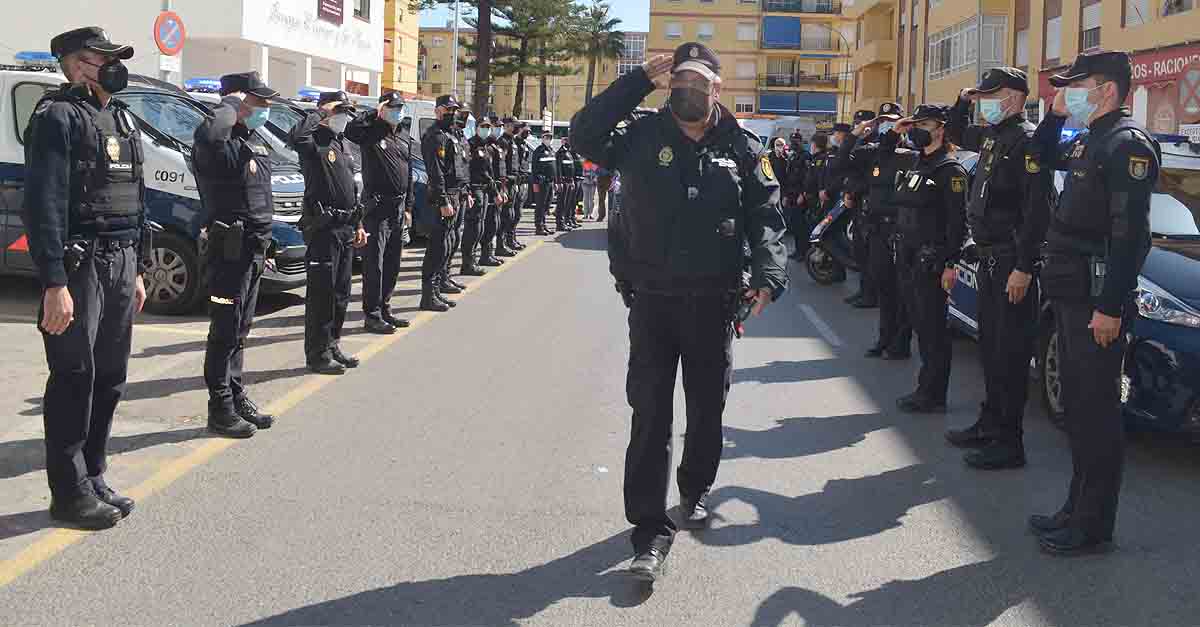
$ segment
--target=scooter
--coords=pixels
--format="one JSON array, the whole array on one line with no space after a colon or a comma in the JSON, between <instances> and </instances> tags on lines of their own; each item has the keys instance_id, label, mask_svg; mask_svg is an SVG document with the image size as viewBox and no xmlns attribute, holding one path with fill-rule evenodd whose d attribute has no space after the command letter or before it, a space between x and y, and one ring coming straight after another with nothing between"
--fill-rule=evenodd
<instances>
[{"instance_id":1,"label":"scooter","mask_svg":"<svg viewBox=\"0 0 1200 627\"><path fill-rule=\"evenodd\" d=\"M806 259L806 268L813 280L822 285L829 285L845 281L847 277L846 270L859 271L858 263L853 254L853 241L857 235L854 218L855 212L845 206L844 201L838 201L812 231L809 239L810 245Z\"/></svg>"}]
</instances>

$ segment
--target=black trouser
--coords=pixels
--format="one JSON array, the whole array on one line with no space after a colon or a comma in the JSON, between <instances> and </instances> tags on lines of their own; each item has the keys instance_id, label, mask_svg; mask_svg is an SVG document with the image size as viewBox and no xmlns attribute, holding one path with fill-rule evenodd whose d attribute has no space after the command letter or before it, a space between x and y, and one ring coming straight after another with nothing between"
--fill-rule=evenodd
<instances>
[{"instance_id":1,"label":"black trouser","mask_svg":"<svg viewBox=\"0 0 1200 627\"><path fill-rule=\"evenodd\" d=\"M682 498L697 498L708 491L715 479L723 448L722 415L731 381L732 361L732 330L726 296L718 294L698 295L666 295L637 292L629 314L630 354L626 388L628 401L633 410L631 438L627 449L624 494L626 517L635 527L632 540L636 552L655 545L668 550L676 527L666 513L672 451L673 401L677 366L682 362L687 421L683 455L676 478Z\"/></svg>"},{"instance_id":2,"label":"black trouser","mask_svg":"<svg viewBox=\"0 0 1200 627\"><path fill-rule=\"evenodd\" d=\"M390 302L400 271L403 253L403 243L400 216L382 217L368 215L364 220L364 228L369 234L363 257L363 290L362 294L364 315L367 320L382 321L385 314L390 314ZM380 214L392 213L397 208L381 206L375 211Z\"/></svg>"},{"instance_id":3,"label":"black trouser","mask_svg":"<svg viewBox=\"0 0 1200 627\"><path fill-rule=\"evenodd\" d=\"M203 371L210 398L209 410L233 410L235 402L245 398L246 394L242 381L244 346L252 325L265 261L260 247L248 245L244 247L241 258L234 260L226 259L221 253L222 244L212 241L208 249L207 269L210 294L209 303L210 326L207 339Z\"/></svg>"},{"instance_id":4,"label":"black trouser","mask_svg":"<svg viewBox=\"0 0 1200 627\"><path fill-rule=\"evenodd\" d=\"M573 217L573 205L571 205L573 193L573 181L569 179L560 179L560 189L558 195L556 209L556 226L561 229L565 225L570 222Z\"/></svg>"},{"instance_id":5,"label":"black trouser","mask_svg":"<svg viewBox=\"0 0 1200 627\"><path fill-rule=\"evenodd\" d=\"M986 396L982 427L996 439L1018 445L1022 443L1024 411L1028 395L1030 362L1033 354L1037 331L1038 298L1032 283L1021 303L1010 304L1006 288L1009 276L1015 267L1016 259L1014 255L981 258L977 274L978 313L980 353L985 377Z\"/></svg>"},{"instance_id":6,"label":"black trouser","mask_svg":"<svg viewBox=\"0 0 1200 627\"><path fill-rule=\"evenodd\" d=\"M942 268L922 268L917 261L917 248L901 246L898 256L898 269L901 279L901 290L906 300L906 306L916 333L922 362L919 373L916 394L925 400L946 402L951 364L951 339L946 319L948 312L947 293L942 289L941 278Z\"/></svg>"},{"instance_id":7,"label":"black trouser","mask_svg":"<svg viewBox=\"0 0 1200 627\"><path fill-rule=\"evenodd\" d=\"M1089 303L1061 302L1056 299L1053 303L1058 342L1062 398L1064 404L1066 427L1072 455L1073 474L1067 500L1062 511L1069 515L1070 525L1081 530L1091 539L1110 540L1114 531L1124 460L1124 432L1121 410L1119 381L1122 371L1122 360L1127 344L1124 329L1109 347L1103 348L1095 341L1092 330L1088 328L1095 308Z\"/></svg>"},{"instance_id":8,"label":"black trouser","mask_svg":"<svg viewBox=\"0 0 1200 627\"><path fill-rule=\"evenodd\" d=\"M870 268L869 257L869 242L866 232L865 215L860 204L858 208L854 209L854 238L851 243L853 255L859 269L859 290L864 301L877 301L877 286Z\"/></svg>"},{"instance_id":9,"label":"black trouser","mask_svg":"<svg viewBox=\"0 0 1200 627\"><path fill-rule=\"evenodd\" d=\"M544 180L538 184L539 190L534 192L536 205L535 212L535 227L539 229L545 229L550 205L553 192L553 184Z\"/></svg>"},{"instance_id":10,"label":"black trouser","mask_svg":"<svg viewBox=\"0 0 1200 627\"><path fill-rule=\"evenodd\" d=\"M443 218L437 208L431 208L433 221L429 226L429 232L428 241L422 264L422 283L438 286L443 271L451 255L451 243L453 218ZM447 194L446 202L460 213L465 209L465 205L459 201L459 195L455 192Z\"/></svg>"},{"instance_id":11,"label":"black trouser","mask_svg":"<svg viewBox=\"0 0 1200 627\"><path fill-rule=\"evenodd\" d=\"M461 262L463 269L475 267L476 257L476 248L482 244L483 256L489 256L489 248L487 240L487 219L491 219L491 205L488 201L488 193L481 189L475 189L470 192L475 204L471 207L462 206L462 210L465 214L461 243ZM481 229L484 238L481 243ZM485 211L488 215L485 220Z\"/></svg>"},{"instance_id":12,"label":"black trouser","mask_svg":"<svg viewBox=\"0 0 1200 627\"><path fill-rule=\"evenodd\" d=\"M49 372L43 402L47 478L53 498L70 499L92 491L89 480L101 483L106 467L107 446L115 409L124 391L131 343L131 330L134 313L134 284L138 263L135 248L129 247L98 251L69 276L68 288L74 303L74 319L60 336L42 333ZM44 313L39 311L39 322Z\"/></svg>"},{"instance_id":13,"label":"black trouser","mask_svg":"<svg viewBox=\"0 0 1200 627\"><path fill-rule=\"evenodd\" d=\"M506 215L506 220L502 221L501 232L507 241L515 241L517 227L520 222L526 200L528 193L528 187L526 183L521 183L513 186L512 193L512 198L509 209Z\"/></svg>"},{"instance_id":14,"label":"black trouser","mask_svg":"<svg viewBox=\"0 0 1200 627\"><path fill-rule=\"evenodd\" d=\"M352 270L354 227L349 225L340 225L314 231L308 243L306 252L307 268L307 292L305 312L305 351L307 362L311 364L329 361L332 357L331 351L340 339L350 298Z\"/></svg>"},{"instance_id":15,"label":"black trouser","mask_svg":"<svg viewBox=\"0 0 1200 627\"><path fill-rule=\"evenodd\" d=\"M910 353L912 330L900 286L901 283L894 254L892 238L896 231L893 223L880 223L872 224L868 237L869 265L877 289L879 306L879 337L876 345L892 353L903 354Z\"/></svg>"},{"instance_id":16,"label":"black trouser","mask_svg":"<svg viewBox=\"0 0 1200 627\"><path fill-rule=\"evenodd\" d=\"M484 244L489 251L501 248L503 244L503 239L501 231L501 225L504 220L504 215L508 208L507 205L500 203L497 193L489 201L485 218L483 232L483 238Z\"/></svg>"},{"instance_id":17,"label":"black trouser","mask_svg":"<svg viewBox=\"0 0 1200 627\"><path fill-rule=\"evenodd\" d=\"M441 281L447 279L451 274L451 266L455 250L459 249L463 237L466 214L471 203L467 201L471 196L470 189L461 191L457 194L456 213L449 221L448 232L448 238L445 257L440 277Z\"/></svg>"}]
</instances>

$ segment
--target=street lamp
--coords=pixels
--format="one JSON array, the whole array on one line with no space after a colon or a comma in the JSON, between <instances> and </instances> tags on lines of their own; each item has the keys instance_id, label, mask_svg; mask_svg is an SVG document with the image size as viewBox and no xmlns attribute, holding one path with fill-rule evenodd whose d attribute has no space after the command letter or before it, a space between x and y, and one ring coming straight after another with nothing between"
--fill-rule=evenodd
<instances>
[{"instance_id":1,"label":"street lamp","mask_svg":"<svg viewBox=\"0 0 1200 627\"><path fill-rule=\"evenodd\" d=\"M844 63L845 71L842 76L850 76L852 81L852 85L849 99L852 100L853 95L856 91L857 77L856 73L850 61L850 55L851 47L848 41L841 32L830 25L824 25L830 32L838 36L845 48ZM839 110L844 110L840 101L842 92L841 81L839 79Z\"/></svg>"}]
</instances>

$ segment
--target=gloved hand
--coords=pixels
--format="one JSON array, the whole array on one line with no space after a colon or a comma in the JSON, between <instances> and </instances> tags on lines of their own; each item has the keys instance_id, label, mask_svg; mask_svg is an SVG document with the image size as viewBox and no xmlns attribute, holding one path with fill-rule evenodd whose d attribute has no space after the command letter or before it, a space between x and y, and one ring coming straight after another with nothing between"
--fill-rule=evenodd
<instances>
[{"instance_id":1,"label":"gloved hand","mask_svg":"<svg viewBox=\"0 0 1200 627\"><path fill-rule=\"evenodd\" d=\"M631 308L634 301L635 293L631 284L627 281L619 280L615 282L615 289L620 295L626 307Z\"/></svg>"}]
</instances>

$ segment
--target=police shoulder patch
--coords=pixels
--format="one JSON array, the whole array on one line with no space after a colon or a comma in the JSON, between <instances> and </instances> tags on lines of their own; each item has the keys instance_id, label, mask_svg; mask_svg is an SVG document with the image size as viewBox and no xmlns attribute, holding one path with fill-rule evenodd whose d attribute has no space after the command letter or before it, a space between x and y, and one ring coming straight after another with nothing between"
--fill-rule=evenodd
<instances>
[{"instance_id":1,"label":"police shoulder patch","mask_svg":"<svg viewBox=\"0 0 1200 627\"><path fill-rule=\"evenodd\" d=\"M966 189L966 178L961 176L952 176L950 182L951 190L955 193L963 193Z\"/></svg>"},{"instance_id":2,"label":"police shoulder patch","mask_svg":"<svg viewBox=\"0 0 1200 627\"><path fill-rule=\"evenodd\" d=\"M446 153L444 144L443 146L439 146L437 149L437 156L440 158L445 158Z\"/></svg>"},{"instance_id":3,"label":"police shoulder patch","mask_svg":"<svg viewBox=\"0 0 1200 627\"><path fill-rule=\"evenodd\" d=\"M1131 155L1128 161L1128 171L1131 178L1139 181L1144 180L1148 177L1150 168L1150 158Z\"/></svg>"},{"instance_id":4,"label":"police shoulder patch","mask_svg":"<svg viewBox=\"0 0 1200 627\"><path fill-rule=\"evenodd\" d=\"M774 180L775 176L770 161L769 156L764 154L760 159L760 167L765 178L769 181Z\"/></svg>"},{"instance_id":5,"label":"police shoulder patch","mask_svg":"<svg viewBox=\"0 0 1200 627\"><path fill-rule=\"evenodd\" d=\"M1041 169L1040 165L1035 157L1032 155L1027 154L1025 157L1025 168L1027 172L1033 174L1040 173Z\"/></svg>"}]
</instances>

